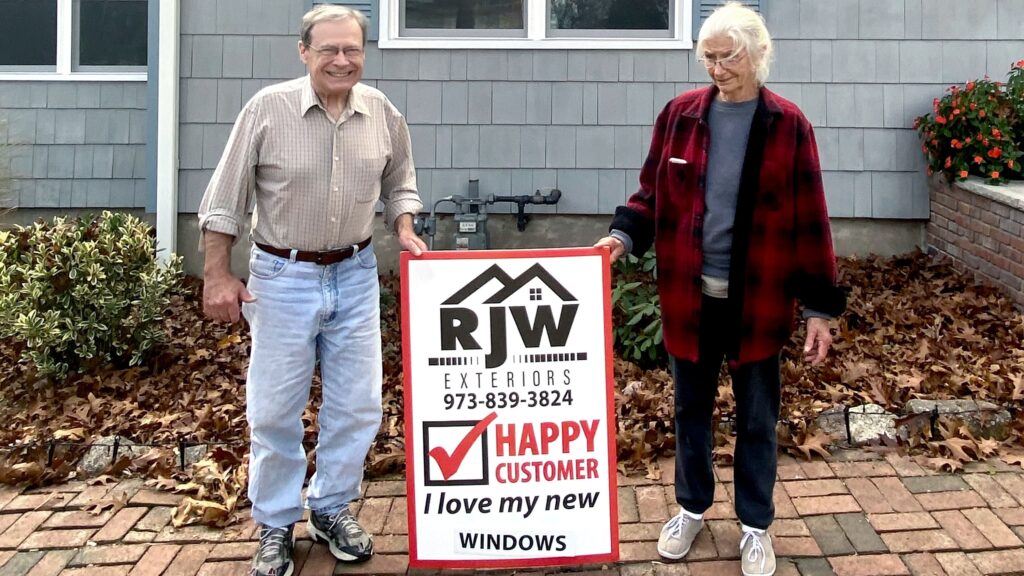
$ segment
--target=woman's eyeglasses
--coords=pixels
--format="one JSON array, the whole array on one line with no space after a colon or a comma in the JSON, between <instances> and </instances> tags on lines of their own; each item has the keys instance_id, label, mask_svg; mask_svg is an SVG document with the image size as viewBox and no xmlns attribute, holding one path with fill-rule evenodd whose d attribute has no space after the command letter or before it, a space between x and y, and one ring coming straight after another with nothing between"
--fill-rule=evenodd
<instances>
[{"instance_id":1,"label":"woman's eyeglasses","mask_svg":"<svg viewBox=\"0 0 1024 576\"><path fill-rule=\"evenodd\" d=\"M705 54L697 59L708 69L713 69L716 65L720 64L725 68L732 68L742 60L746 53L741 52L728 57L717 57L709 54Z\"/></svg>"}]
</instances>

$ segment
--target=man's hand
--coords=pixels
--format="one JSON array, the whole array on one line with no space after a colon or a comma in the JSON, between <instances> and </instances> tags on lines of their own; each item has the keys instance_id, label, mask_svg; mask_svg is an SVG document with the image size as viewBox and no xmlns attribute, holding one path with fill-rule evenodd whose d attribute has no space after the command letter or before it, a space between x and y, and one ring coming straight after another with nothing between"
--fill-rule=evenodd
<instances>
[{"instance_id":1,"label":"man's hand","mask_svg":"<svg viewBox=\"0 0 1024 576\"><path fill-rule=\"evenodd\" d=\"M610 262L613 263L619 258L625 254L625 248L622 242L618 239L612 236L606 236L598 241L594 246L595 248L608 247L610 251Z\"/></svg>"},{"instance_id":2,"label":"man's hand","mask_svg":"<svg viewBox=\"0 0 1024 576\"><path fill-rule=\"evenodd\" d=\"M227 274L225 275L208 275L204 276L203 309L205 314L210 318L215 320L233 323L240 319L240 302L252 303L256 299L239 279Z\"/></svg>"},{"instance_id":3,"label":"man's hand","mask_svg":"<svg viewBox=\"0 0 1024 576\"><path fill-rule=\"evenodd\" d=\"M806 323L807 336L804 347L804 359L813 365L817 365L825 359L832 343L832 337L827 319L818 317L809 317Z\"/></svg>"},{"instance_id":4,"label":"man's hand","mask_svg":"<svg viewBox=\"0 0 1024 576\"><path fill-rule=\"evenodd\" d=\"M409 251L414 256L420 256L424 252L428 250L426 245L420 237L415 233L413 223L413 218L412 214L406 213L399 216L395 223L395 228L401 250Z\"/></svg>"},{"instance_id":5,"label":"man's hand","mask_svg":"<svg viewBox=\"0 0 1024 576\"><path fill-rule=\"evenodd\" d=\"M253 302L257 299L249 292L241 281L230 273L230 254L234 236L211 231L204 231L203 236L205 252L204 275L203 306L204 313L211 319L234 323L240 319L240 302Z\"/></svg>"}]
</instances>

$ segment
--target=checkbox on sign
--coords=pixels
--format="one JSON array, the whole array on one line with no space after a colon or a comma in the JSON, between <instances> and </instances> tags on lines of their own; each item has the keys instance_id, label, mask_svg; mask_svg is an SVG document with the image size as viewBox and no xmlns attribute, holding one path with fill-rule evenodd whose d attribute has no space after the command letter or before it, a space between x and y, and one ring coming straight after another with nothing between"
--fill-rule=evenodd
<instances>
[{"instance_id":1,"label":"checkbox on sign","mask_svg":"<svg viewBox=\"0 0 1024 576\"><path fill-rule=\"evenodd\" d=\"M487 426L498 416L493 412L481 420L445 421L423 421L424 457L424 485L429 486L456 486L487 485L489 482Z\"/></svg>"}]
</instances>

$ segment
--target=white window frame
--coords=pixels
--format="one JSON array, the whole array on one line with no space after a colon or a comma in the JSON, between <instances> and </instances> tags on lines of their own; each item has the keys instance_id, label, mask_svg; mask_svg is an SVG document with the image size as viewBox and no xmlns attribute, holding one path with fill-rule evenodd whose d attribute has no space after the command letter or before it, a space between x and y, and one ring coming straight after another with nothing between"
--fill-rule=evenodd
<instances>
[{"instance_id":1,"label":"white window frame","mask_svg":"<svg viewBox=\"0 0 1024 576\"><path fill-rule=\"evenodd\" d=\"M447 35L434 37L400 37L401 0L379 0L379 16L376 23L379 27L378 47L382 49L565 49L664 50L668 49L687 50L693 47L691 24L693 0L675 0L675 11L672 28L674 32L673 37L651 38L600 36L547 36L547 26L548 0L523 0L527 6L526 37L503 37Z\"/></svg>"},{"instance_id":2,"label":"white window frame","mask_svg":"<svg viewBox=\"0 0 1024 576\"><path fill-rule=\"evenodd\" d=\"M75 48L73 44L75 37L74 20L74 0L57 0L57 33L56 66L54 71L33 71L19 72L13 69L0 70L0 80L51 81L146 81L148 77L148 71L134 71L127 72L105 71L101 72L75 71L72 66L72 55Z\"/></svg>"}]
</instances>

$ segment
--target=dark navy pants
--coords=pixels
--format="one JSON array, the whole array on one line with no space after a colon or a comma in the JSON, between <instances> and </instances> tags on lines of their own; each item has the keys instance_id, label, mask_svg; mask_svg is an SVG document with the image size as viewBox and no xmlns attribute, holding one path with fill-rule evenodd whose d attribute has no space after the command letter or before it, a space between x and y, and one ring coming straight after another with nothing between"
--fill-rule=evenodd
<instances>
[{"instance_id":1,"label":"dark navy pants","mask_svg":"<svg viewBox=\"0 0 1024 576\"><path fill-rule=\"evenodd\" d=\"M677 502L688 512L701 514L713 504L715 487L712 466L713 431L712 418L720 371L730 340L737 337L739 326L730 325L726 299L717 299L704 296L702 304L699 344L699 360L695 363L672 357L671 361L675 388L675 414L676 444L675 489ZM736 513L742 523L753 528L767 529L774 519L773 493L777 464L777 443L776 428L780 406L780 373L779 358L777 354L764 360L739 366L737 370L730 370L736 404L736 444L734 464L734 480Z\"/></svg>"}]
</instances>

